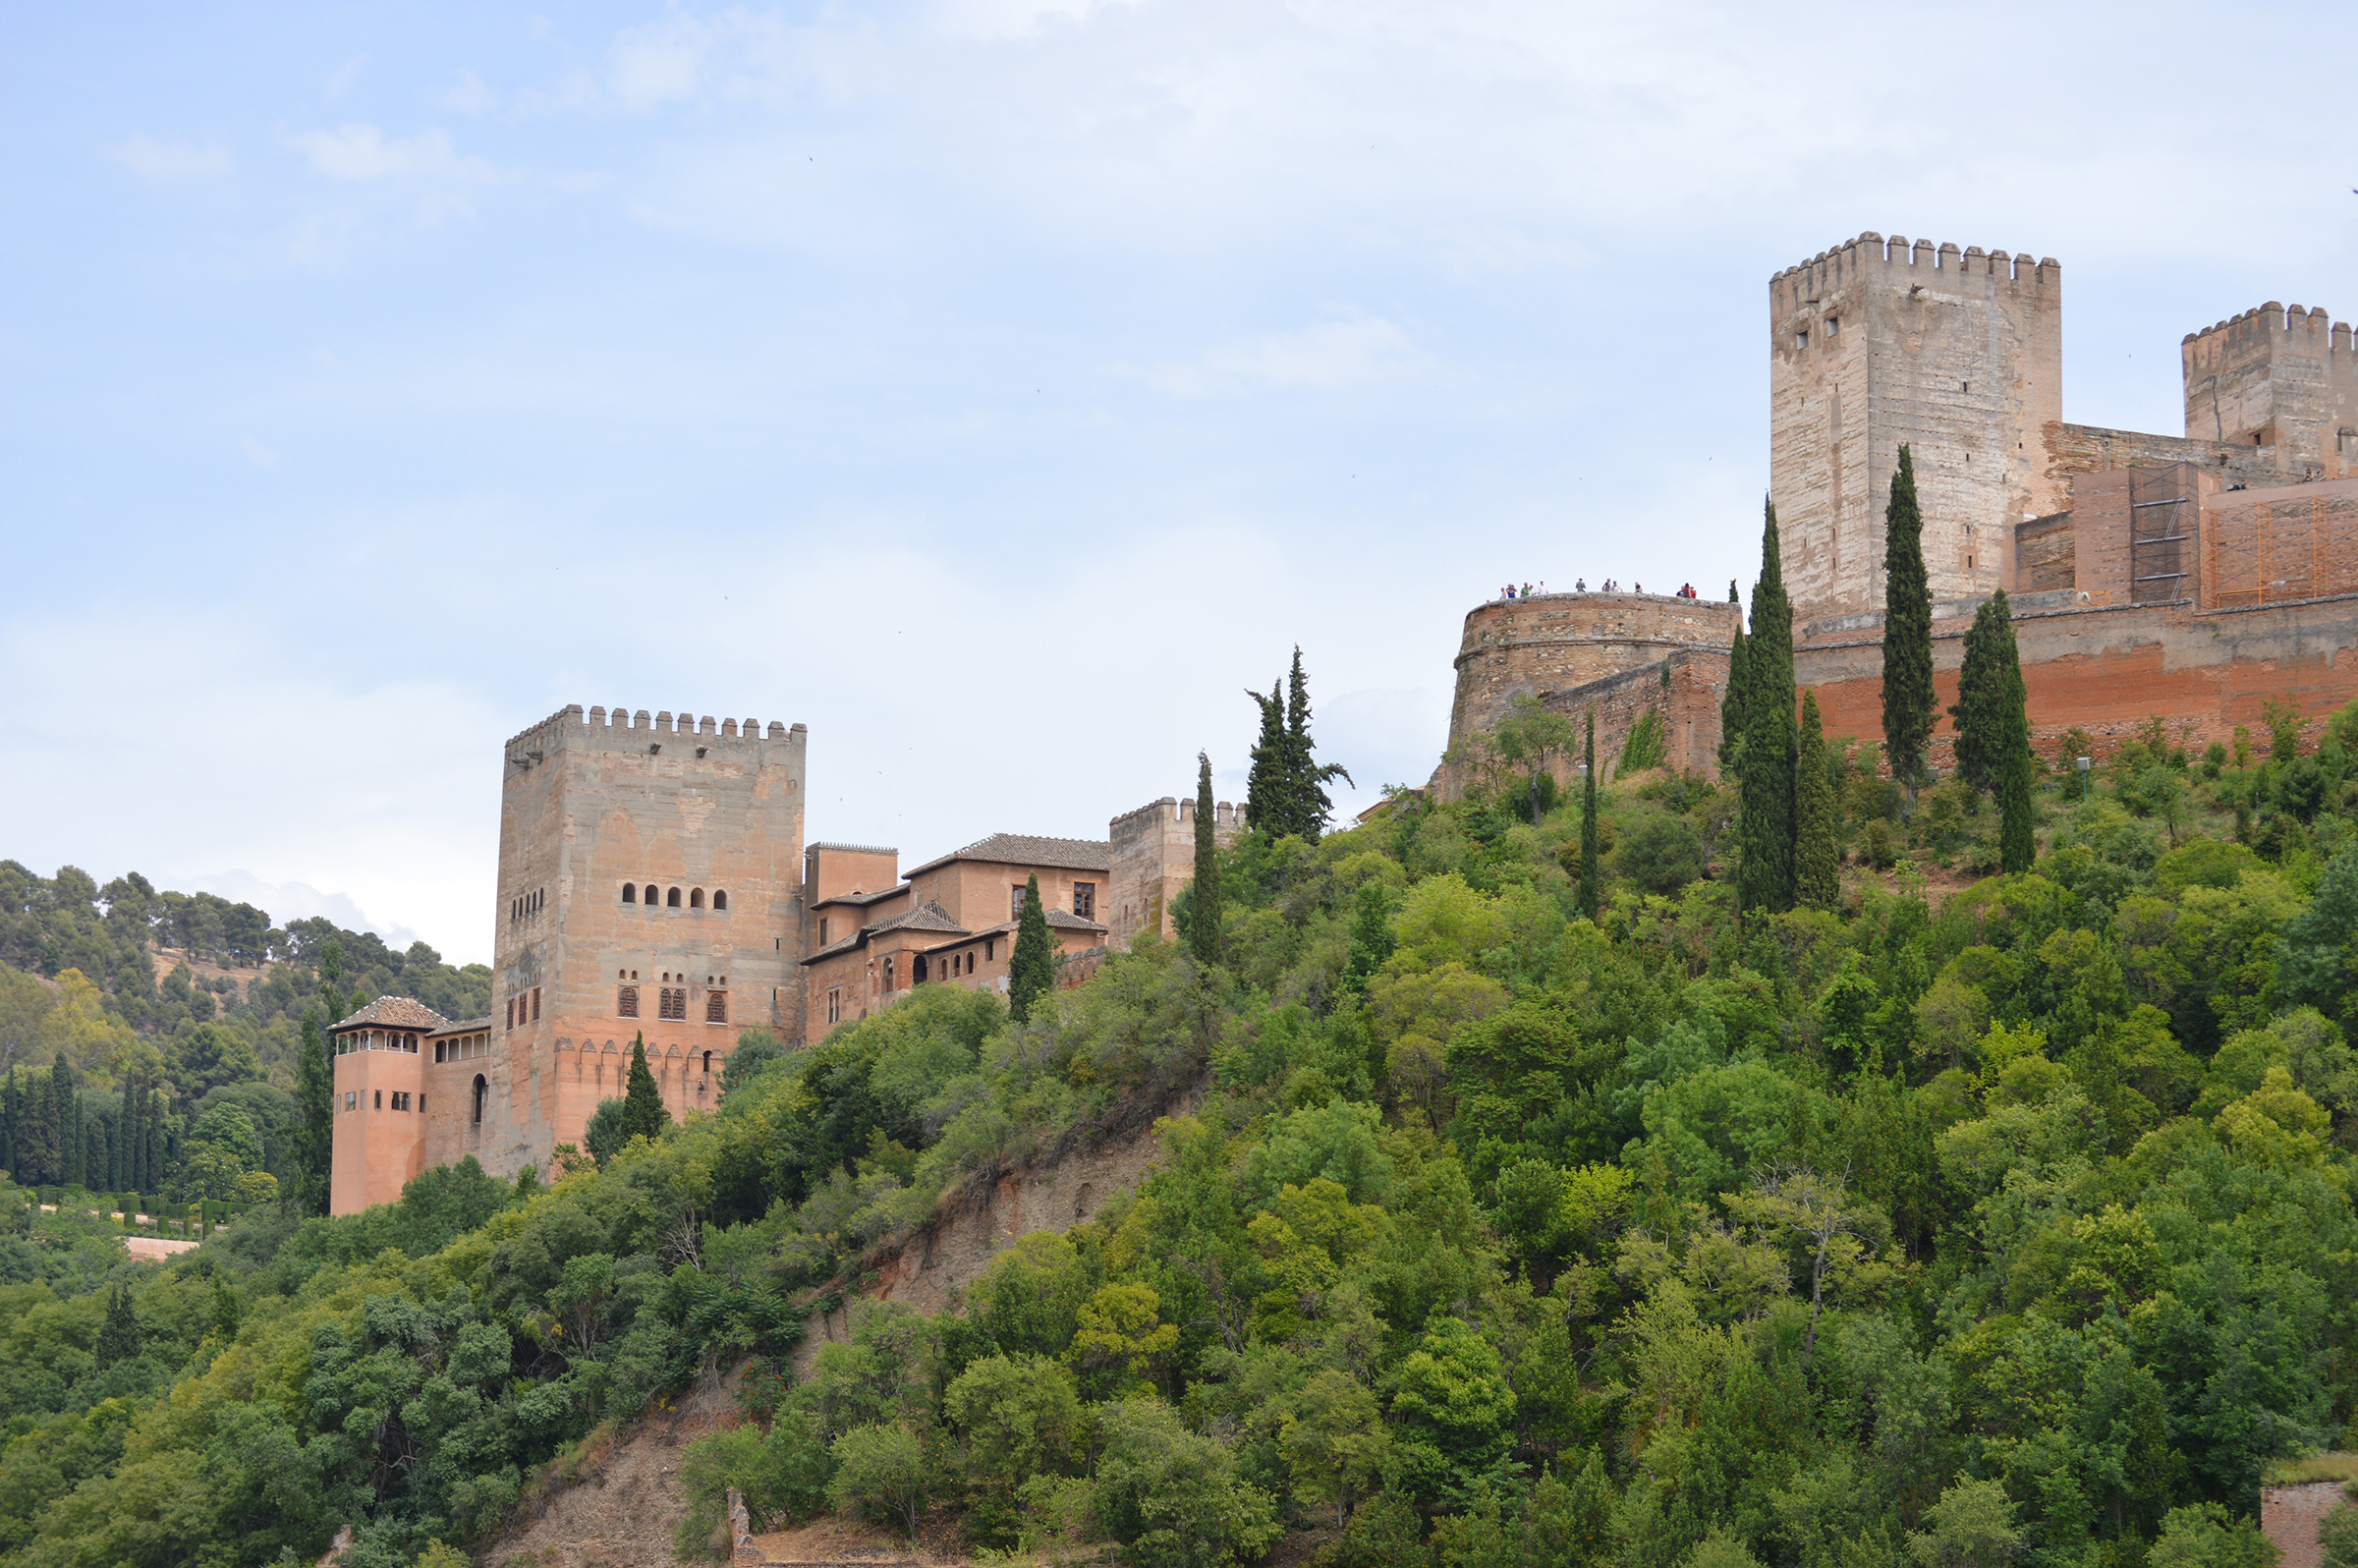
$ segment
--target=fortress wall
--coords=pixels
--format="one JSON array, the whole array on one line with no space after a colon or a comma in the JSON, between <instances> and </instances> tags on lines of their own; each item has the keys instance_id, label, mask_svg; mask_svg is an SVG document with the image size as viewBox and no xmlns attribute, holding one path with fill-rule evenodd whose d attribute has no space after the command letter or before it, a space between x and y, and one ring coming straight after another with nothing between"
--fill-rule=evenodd
<instances>
[{"instance_id":1,"label":"fortress wall","mask_svg":"<svg viewBox=\"0 0 2358 1568\"><path fill-rule=\"evenodd\" d=\"M1152 931L1169 940L1175 933L1170 914L1171 903L1194 876L1195 801L1165 797L1109 820L1110 867L1100 918L1108 926L1107 947L1125 952L1140 933ZM1214 841L1225 848L1244 826L1243 806L1215 803Z\"/></svg>"},{"instance_id":2,"label":"fortress wall","mask_svg":"<svg viewBox=\"0 0 2358 1568\"><path fill-rule=\"evenodd\" d=\"M2290 478L2283 451L2274 445L2260 446L2176 437L2055 421L2044 427L2042 438L2049 476L2058 487L2070 490L2074 476L2135 467L2192 463L2218 476L2222 485L2277 486Z\"/></svg>"},{"instance_id":3,"label":"fortress wall","mask_svg":"<svg viewBox=\"0 0 2358 1568\"><path fill-rule=\"evenodd\" d=\"M2282 451L2287 477L2345 476L2358 471L2358 355L2353 354L2351 325L2331 321L2329 310L2271 303L2184 337L2181 347L2187 435L2234 444L2274 446Z\"/></svg>"},{"instance_id":4,"label":"fortress wall","mask_svg":"<svg viewBox=\"0 0 2358 1568\"><path fill-rule=\"evenodd\" d=\"M1715 649L1676 652L1656 663L1554 696L1547 704L1580 724L1593 709L1597 719L1597 756L1600 782L1609 782L1616 776L1619 758L1633 728L1648 711L1659 714L1666 726L1667 766L1674 771L1715 772L1721 733L1720 715L1729 670L1729 654ZM1574 756L1553 765L1560 787L1578 787Z\"/></svg>"},{"instance_id":5,"label":"fortress wall","mask_svg":"<svg viewBox=\"0 0 2358 1568\"><path fill-rule=\"evenodd\" d=\"M2320 599L2240 609L2199 609L2186 602L2031 612L2014 620L2036 747L2049 756L2064 732L2085 728L2104 751L2156 714L2195 746L2229 740L2238 724L2258 732L2267 700L2289 700L2314 716L2358 700L2358 592ZM1796 648L1796 683L1818 689L1827 736L1847 735L1881 745L1881 635L1861 635L1807 642ZM1953 700L1968 618L1949 618L1935 625L1936 688L1942 712L1931 748L1936 766L1953 766L1953 731L1944 710Z\"/></svg>"},{"instance_id":6,"label":"fortress wall","mask_svg":"<svg viewBox=\"0 0 2358 1568\"><path fill-rule=\"evenodd\" d=\"M1634 668L1655 664L1672 652L1690 648L1725 651L1731 646L1740 611L1725 600L1616 592L1553 594L1483 604L1467 615L1462 636L1449 734L1451 748L1487 733L1507 715L1518 696L1547 697Z\"/></svg>"}]
</instances>

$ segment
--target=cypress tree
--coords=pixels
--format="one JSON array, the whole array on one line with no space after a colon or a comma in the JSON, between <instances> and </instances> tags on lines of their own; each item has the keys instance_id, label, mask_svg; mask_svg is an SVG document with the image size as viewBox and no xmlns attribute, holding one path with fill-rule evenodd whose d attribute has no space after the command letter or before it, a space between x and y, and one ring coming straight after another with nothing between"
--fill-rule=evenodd
<instances>
[{"instance_id":1,"label":"cypress tree","mask_svg":"<svg viewBox=\"0 0 2358 1568\"><path fill-rule=\"evenodd\" d=\"M2008 691L1998 742L2000 778L2000 869L2008 874L2030 870L2036 856L2032 796L2034 763L2027 713L2027 692L2009 620L2004 623L2003 665Z\"/></svg>"},{"instance_id":2,"label":"cypress tree","mask_svg":"<svg viewBox=\"0 0 2358 1568\"><path fill-rule=\"evenodd\" d=\"M1795 890L1797 901L1815 908L1831 910L1839 899L1837 833L1838 801L1829 771L1819 703L1813 690L1803 696L1795 772L1797 829L1795 851Z\"/></svg>"},{"instance_id":3,"label":"cypress tree","mask_svg":"<svg viewBox=\"0 0 2358 1568\"><path fill-rule=\"evenodd\" d=\"M1772 504L1766 507L1762 574L1754 592L1747 654L1744 756L1739 773L1742 858L1739 869L1739 900L1746 909L1788 910L1794 901L1794 755L1796 747L1790 603L1781 579L1781 553Z\"/></svg>"},{"instance_id":4,"label":"cypress tree","mask_svg":"<svg viewBox=\"0 0 2358 1568\"><path fill-rule=\"evenodd\" d=\"M1053 978L1054 954L1036 872L1028 878L1015 945L1010 960L1008 992L1011 1016L1018 1024L1027 1021L1036 1002L1049 990Z\"/></svg>"},{"instance_id":5,"label":"cypress tree","mask_svg":"<svg viewBox=\"0 0 2358 1568\"><path fill-rule=\"evenodd\" d=\"M116 1284L110 1291L104 1319L93 1349L97 1367L101 1369L138 1358L141 1353L143 1342L129 1294L124 1285Z\"/></svg>"},{"instance_id":6,"label":"cypress tree","mask_svg":"<svg viewBox=\"0 0 2358 1568\"><path fill-rule=\"evenodd\" d=\"M1718 761L1723 776L1732 782L1740 777L1746 731L1746 702L1749 668L1748 641L1739 615L1731 648L1729 672L1721 708L1722 734L1718 749Z\"/></svg>"},{"instance_id":7,"label":"cypress tree","mask_svg":"<svg viewBox=\"0 0 2358 1568\"><path fill-rule=\"evenodd\" d=\"M65 1183L69 1147L80 1132L75 1119L75 1099L71 1071L61 1048L55 1056L50 1075L45 1158L45 1180L52 1183Z\"/></svg>"},{"instance_id":8,"label":"cypress tree","mask_svg":"<svg viewBox=\"0 0 2358 1568\"><path fill-rule=\"evenodd\" d=\"M1599 913L1600 885L1600 847L1598 814L1598 784L1596 768L1595 711L1592 707L1587 714L1584 748L1583 794L1581 832L1581 863L1576 898L1577 907L1581 915L1594 920Z\"/></svg>"},{"instance_id":9,"label":"cypress tree","mask_svg":"<svg viewBox=\"0 0 2358 1568\"><path fill-rule=\"evenodd\" d=\"M1199 753L1199 780L1195 811L1195 867L1191 904L1189 942L1196 960L1207 968L1220 962L1223 913L1219 870L1217 863L1213 791L1207 754Z\"/></svg>"},{"instance_id":10,"label":"cypress tree","mask_svg":"<svg viewBox=\"0 0 2358 1568\"><path fill-rule=\"evenodd\" d=\"M326 1214L330 1196L334 1096L332 1081L333 1066L318 1008L308 1010L301 1025L296 1125L292 1133L294 1179L287 1191L287 1203L300 1214Z\"/></svg>"},{"instance_id":11,"label":"cypress tree","mask_svg":"<svg viewBox=\"0 0 2358 1568\"><path fill-rule=\"evenodd\" d=\"M1246 694L1258 706L1261 714L1261 729L1251 755L1245 809L1247 823L1256 831L1273 839L1292 831L1285 795L1285 708L1282 680L1266 698L1249 688Z\"/></svg>"},{"instance_id":12,"label":"cypress tree","mask_svg":"<svg viewBox=\"0 0 2358 1568\"><path fill-rule=\"evenodd\" d=\"M126 1161L127 1168L126 1181L130 1191L142 1193L148 1190L146 1182L146 1139L147 1090L144 1076L135 1072L127 1099Z\"/></svg>"},{"instance_id":13,"label":"cypress tree","mask_svg":"<svg viewBox=\"0 0 2358 1568\"><path fill-rule=\"evenodd\" d=\"M1909 445L1901 444L1886 512L1885 603L1882 645L1882 725L1886 756L1893 777L1913 794L1925 773L1927 748L1937 708L1933 675L1930 592L1922 546L1923 518L1917 495Z\"/></svg>"},{"instance_id":14,"label":"cypress tree","mask_svg":"<svg viewBox=\"0 0 2358 1568\"><path fill-rule=\"evenodd\" d=\"M0 1169L5 1169L13 1181L23 1186L24 1178L18 1155L20 1144L19 1127L23 1097L16 1074L12 1069L0 1084Z\"/></svg>"},{"instance_id":15,"label":"cypress tree","mask_svg":"<svg viewBox=\"0 0 2358 1568\"><path fill-rule=\"evenodd\" d=\"M1341 764L1319 764L1315 759L1315 743L1310 732L1310 705L1301 650L1296 644L1288 677L1283 755L1286 768L1286 790L1290 805L1290 830L1314 845L1323 831L1331 812L1331 801L1323 786L1336 777L1355 783Z\"/></svg>"},{"instance_id":16,"label":"cypress tree","mask_svg":"<svg viewBox=\"0 0 2358 1568\"><path fill-rule=\"evenodd\" d=\"M624 1109L620 1117L620 1137L625 1144L634 1136L657 1137L670 1122L669 1112L662 1102L658 1087L647 1064L643 1032L635 1036L632 1061L628 1073Z\"/></svg>"},{"instance_id":17,"label":"cypress tree","mask_svg":"<svg viewBox=\"0 0 2358 1568\"><path fill-rule=\"evenodd\" d=\"M1960 774L1977 789L1995 792L2001 788L2005 754L2003 734L2012 698L2010 675L2018 674L2008 601L2002 588L1979 607L1965 639L1956 702L1946 709L1955 726L1954 750Z\"/></svg>"}]
</instances>

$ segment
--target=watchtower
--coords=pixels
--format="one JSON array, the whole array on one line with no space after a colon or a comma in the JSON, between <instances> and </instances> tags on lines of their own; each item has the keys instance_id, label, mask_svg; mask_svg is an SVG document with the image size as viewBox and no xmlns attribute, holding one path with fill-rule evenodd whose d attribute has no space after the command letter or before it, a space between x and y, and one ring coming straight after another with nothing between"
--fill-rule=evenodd
<instances>
[{"instance_id":1,"label":"watchtower","mask_svg":"<svg viewBox=\"0 0 2358 1568\"><path fill-rule=\"evenodd\" d=\"M2289 478L2342 477L2358 470L2358 354L2354 354L2351 325L2332 322L2328 311L2272 302L2182 340L2186 433L2188 438L2278 449L2277 461Z\"/></svg>"},{"instance_id":2,"label":"watchtower","mask_svg":"<svg viewBox=\"0 0 2358 1568\"><path fill-rule=\"evenodd\" d=\"M2011 527L2065 505L2061 479L2049 474L2045 427L2061 419L2060 268L2053 260L1869 233L1774 275L1770 281L1771 498L1777 509L1784 572L1800 630L1815 622L1881 611L1885 510L1900 444L1910 448L1925 524L1924 551L1935 601L1976 599L2003 585Z\"/></svg>"}]
</instances>

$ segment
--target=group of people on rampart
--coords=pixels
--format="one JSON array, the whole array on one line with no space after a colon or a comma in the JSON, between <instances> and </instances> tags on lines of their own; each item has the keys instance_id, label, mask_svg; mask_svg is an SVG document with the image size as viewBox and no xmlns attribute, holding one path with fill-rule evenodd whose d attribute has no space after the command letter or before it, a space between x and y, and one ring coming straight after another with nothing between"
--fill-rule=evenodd
<instances>
[{"instance_id":1,"label":"group of people on rampart","mask_svg":"<svg viewBox=\"0 0 2358 1568\"><path fill-rule=\"evenodd\" d=\"M1518 587L1512 583L1505 585L1497 597L1499 601L1511 601L1544 594L1548 591L1543 579L1535 588L1533 583L1525 582ZM1671 596L1694 599L1700 595L1691 584L1683 584ZM1598 591L1614 592L1623 591L1614 580L1605 579ZM1588 591L1584 577L1576 580L1573 593L1584 593ZM1627 591L1642 594L1646 591L1641 584L1633 584Z\"/></svg>"}]
</instances>

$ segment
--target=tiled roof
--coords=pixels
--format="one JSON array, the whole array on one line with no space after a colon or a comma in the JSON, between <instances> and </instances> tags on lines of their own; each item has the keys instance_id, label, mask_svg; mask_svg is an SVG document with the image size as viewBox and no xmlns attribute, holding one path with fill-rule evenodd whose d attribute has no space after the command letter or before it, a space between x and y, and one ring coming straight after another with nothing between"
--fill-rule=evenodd
<instances>
[{"instance_id":1,"label":"tiled roof","mask_svg":"<svg viewBox=\"0 0 2358 1568\"><path fill-rule=\"evenodd\" d=\"M805 965L856 949L873 937L891 931L901 929L943 932L962 937L966 932L937 902L929 902L904 913L865 926L853 934L814 951L801 961Z\"/></svg>"},{"instance_id":2,"label":"tiled roof","mask_svg":"<svg viewBox=\"0 0 2358 1568\"><path fill-rule=\"evenodd\" d=\"M897 849L893 847L820 841L809 844L806 849L819 851L832 851L880 855L897 855Z\"/></svg>"},{"instance_id":3,"label":"tiled roof","mask_svg":"<svg viewBox=\"0 0 2358 1568\"><path fill-rule=\"evenodd\" d=\"M478 1018L444 1023L433 1033L452 1034L488 1031L492 1026L492 1018L488 1015Z\"/></svg>"},{"instance_id":4,"label":"tiled roof","mask_svg":"<svg viewBox=\"0 0 2358 1568\"><path fill-rule=\"evenodd\" d=\"M1103 924L1058 909L1050 908L1044 912L1045 923L1052 928L1097 931L1104 931L1108 928Z\"/></svg>"},{"instance_id":5,"label":"tiled roof","mask_svg":"<svg viewBox=\"0 0 2358 1568\"><path fill-rule=\"evenodd\" d=\"M907 891L905 887L897 885L872 892L852 892L836 894L814 902L812 908L815 909L835 905L870 906Z\"/></svg>"},{"instance_id":6,"label":"tiled roof","mask_svg":"<svg viewBox=\"0 0 2358 1568\"><path fill-rule=\"evenodd\" d=\"M331 1033L355 1028L371 1027L431 1033L445 1029L449 1023L437 1013L412 998L396 996L382 996L332 1027Z\"/></svg>"},{"instance_id":7,"label":"tiled roof","mask_svg":"<svg viewBox=\"0 0 2358 1568\"><path fill-rule=\"evenodd\" d=\"M1110 865L1110 842L1015 834L997 833L910 870L908 878L957 861L976 861L1016 866L1048 867L1067 869L1108 871Z\"/></svg>"}]
</instances>

